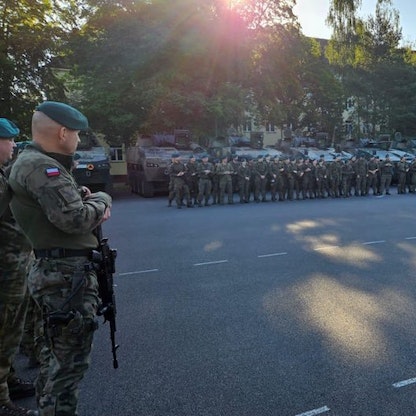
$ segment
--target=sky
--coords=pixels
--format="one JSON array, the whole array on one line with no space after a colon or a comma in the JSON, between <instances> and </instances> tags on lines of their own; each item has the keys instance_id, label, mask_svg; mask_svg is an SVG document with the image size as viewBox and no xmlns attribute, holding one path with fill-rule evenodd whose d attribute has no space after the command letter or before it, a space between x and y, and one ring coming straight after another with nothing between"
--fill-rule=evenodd
<instances>
[{"instance_id":1,"label":"sky","mask_svg":"<svg viewBox=\"0 0 416 416\"><path fill-rule=\"evenodd\" d=\"M302 27L303 34L307 36L329 39L331 34L331 29L327 26L325 22L329 9L330 0L296 0L297 2L293 12L298 16L299 21ZM402 42L407 43L416 43L416 25L414 21L414 14L416 6L413 0L392 0L392 7L399 11L400 21L400 25L402 28L402 33L403 37ZM374 14L377 0L362 0L362 4L358 14L362 17L367 17Z\"/></svg>"}]
</instances>

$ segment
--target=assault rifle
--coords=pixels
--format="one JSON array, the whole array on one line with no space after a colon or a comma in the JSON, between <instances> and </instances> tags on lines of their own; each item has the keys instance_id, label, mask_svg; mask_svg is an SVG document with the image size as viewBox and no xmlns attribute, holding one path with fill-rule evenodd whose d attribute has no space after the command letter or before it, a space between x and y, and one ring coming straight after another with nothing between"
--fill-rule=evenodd
<instances>
[{"instance_id":1,"label":"assault rifle","mask_svg":"<svg viewBox=\"0 0 416 416\"><path fill-rule=\"evenodd\" d=\"M113 359L113 367L117 370L118 364L116 352L119 346L115 343L116 321L116 308L114 291L113 276L115 272L115 261L117 254L117 249L111 249L108 244L108 238L103 238L101 225L96 228L95 233L99 243L97 250L93 250L93 261L97 266L96 270L99 287L99 294L101 299L101 303L96 314L104 317L104 323L108 321L110 326L110 335Z\"/></svg>"}]
</instances>

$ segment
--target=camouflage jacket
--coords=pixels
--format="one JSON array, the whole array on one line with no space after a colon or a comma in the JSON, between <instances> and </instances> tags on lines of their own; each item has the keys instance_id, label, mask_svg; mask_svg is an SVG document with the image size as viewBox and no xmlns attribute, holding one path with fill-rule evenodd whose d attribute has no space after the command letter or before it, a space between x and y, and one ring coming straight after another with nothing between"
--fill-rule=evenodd
<instances>
[{"instance_id":1,"label":"camouflage jacket","mask_svg":"<svg viewBox=\"0 0 416 416\"><path fill-rule=\"evenodd\" d=\"M216 174L220 176L225 176L230 175L234 173L232 165L228 161L228 163L218 163L215 169Z\"/></svg>"},{"instance_id":2,"label":"camouflage jacket","mask_svg":"<svg viewBox=\"0 0 416 416\"><path fill-rule=\"evenodd\" d=\"M11 193L8 188L8 183L5 172L0 167L0 199L2 206L2 210L0 213L0 260L5 261L6 259L6 254L15 253L24 253L26 256L31 250L31 245L23 233L23 232L13 217L8 203L11 198Z\"/></svg>"},{"instance_id":3,"label":"camouflage jacket","mask_svg":"<svg viewBox=\"0 0 416 416\"><path fill-rule=\"evenodd\" d=\"M175 161L175 163L171 163L168 168L168 173L171 178L185 180L185 175L187 171L185 164L181 162L176 163ZM180 175L179 175L182 171L183 173L184 174Z\"/></svg>"},{"instance_id":4,"label":"camouflage jacket","mask_svg":"<svg viewBox=\"0 0 416 416\"><path fill-rule=\"evenodd\" d=\"M205 162L201 162L198 166L197 172L200 179L211 179L212 173L213 175L214 168L213 164L209 162L203 163Z\"/></svg>"},{"instance_id":5,"label":"camouflage jacket","mask_svg":"<svg viewBox=\"0 0 416 416\"><path fill-rule=\"evenodd\" d=\"M65 248L74 249L94 248L98 243L93 231L102 220L106 208L111 206L111 197L103 192L94 193L84 198L81 196L78 186L70 172L72 165L72 157L45 152L35 144L26 147L18 157L11 170L9 182L13 192L11 207L14 216L35 249Z\"/></svg>"}]
</instances>

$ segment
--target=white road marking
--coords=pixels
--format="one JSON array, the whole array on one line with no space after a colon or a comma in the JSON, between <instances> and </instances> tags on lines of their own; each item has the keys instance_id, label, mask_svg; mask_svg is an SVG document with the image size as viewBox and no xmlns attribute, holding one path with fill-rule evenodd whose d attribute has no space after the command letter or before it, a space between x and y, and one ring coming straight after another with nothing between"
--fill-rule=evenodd
<instances>
[{"instance_id":1,"label":"white road marking","mask_svg":"<svg viewBox=\"0 0 416 416\"><path fill-rule=\"evenodd\" d=\"M411 240L416 239L416 237L407 237L404 239L409 240Z\"/></svg>"},{"instance_id":2,"label":"white road marking","mask_svg":"<svg viewBox=\"0 0 416 416\"><path fill-rule=\"evenodd\" d=\"M371 241L362 243L362 245L366 245L379 244L387 242L384 240L379 240L377 241Z\"/></svg>"},{"instance_id":3,"label":"white road marking","mask_svg":"<svg viewBox=\"0 0 416 416\"><path fill-rule=\"evenodd\" d=\"M413 379L410 379L394 383L393 382L393 387L398 388L406 386L412 384L416 383L416 378L411 378Z\"/></svg>"},{"instance_id":4,"label":"white road marking","mask_svg":"<svg viewBox=\"0 0 416 416\"><path fill-rule=\"evenodd\" d=\"M274 253L261 255L258 255L258 258L263 258L267 257L278 256L287 255L287 252L282 252L278 253Z\"/></svg>"},{"instance_id":5,"label":"white road marking","mask_svg":"<svg viewBox=\"0 0 416 416\"><path fill-rule=\"evenodd\" d=\"M205 262L201 263L196 263L192 265L196 266L199 266L208 265L224 263L228 262L228 260L218 260L220 261Z\"/></svg>"},{"instance_id":6,"label":"white road marking","mask_svg":"<svg viewBox=\"0 0 416 416\"><path fill-rule=\"evenodd\" d=\"M320 408L311 410L297 415L295 416L313 416L317 415L330 411L330 409L326 406Z\"/></svg>"},{"instance_id":7,"label":"white road marking","mask_svg":"<svg viewBox=\"0 0 416 416\"><path fill-rule=\"evenodd\" d=\"M159 271L159 269L150 269L148 270L135 271L131 272L119 273L118 276L122 276L138 274L148 273L155 272Z\"/></svg>"},{"instance_id":8,"label":"white road marking","mask_svg":"<svg viewBox=\"0 0 416 416\"><path fill-rule=\"evenodd\" d=\"M324 250L336 248L339 248L339 246L326 246L322 247L319 247L314 249L314 251Z\"/></svg>"}]
</instances>

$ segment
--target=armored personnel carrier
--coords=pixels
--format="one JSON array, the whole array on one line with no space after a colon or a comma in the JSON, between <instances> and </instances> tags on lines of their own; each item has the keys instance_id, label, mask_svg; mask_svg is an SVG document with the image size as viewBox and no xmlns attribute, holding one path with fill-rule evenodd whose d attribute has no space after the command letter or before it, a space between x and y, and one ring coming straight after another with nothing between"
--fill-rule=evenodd
<instances>
[{"instance_id":1,"label":"armored personnel carrier","mask_svg":"<svg viewBox=\"0 0 416 416\"><path fill-rule=\"evenodd\" d=\"M283 153L275 148L273 147L263 147L263 133L259 132L252 132L250 137L233 135L226 137L218 137L210 144L208 152L214 158L220 158L227 155L233 156L237 156L241 159L256 159L259 155L264 156L268 155L272 157L276 156L280 157Z\"/></svg>"},{"instance_id":2,"label":"armored personnel carrier","mask_svg":"<svg viewBox=\"0 0 416 416\"><path fill-rule=\"evenodd\" d=\"M126 153L127 165L127 180L132 192L143 196L147 198L154 196L156 192L165 192L168 190L169 178L167 171L173 153L179 153L184 161L192 154L199 155L206 150L192 141L189 130L175 130L173 134L155 134L151 136L142 137L137 140L136 145L128 148Z\"/></svg>"},{"instance_id":3,"label":"armored personnel carrier","mask_svg":"<svg viewBox=\"0 0 416 416\"><path fill-rule=\"evenodd\" d=\"M75 164L73 171L73 175L79 185L87 186L92 192L103 191L111 194L112 188L112 179L110 173L110 162L108 153L104 147L99 142L95 135L90 131L81 131L79 135L80 139L74 158Z\"/></svg>"}]
</instances>

